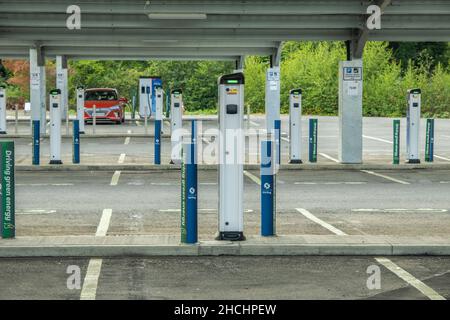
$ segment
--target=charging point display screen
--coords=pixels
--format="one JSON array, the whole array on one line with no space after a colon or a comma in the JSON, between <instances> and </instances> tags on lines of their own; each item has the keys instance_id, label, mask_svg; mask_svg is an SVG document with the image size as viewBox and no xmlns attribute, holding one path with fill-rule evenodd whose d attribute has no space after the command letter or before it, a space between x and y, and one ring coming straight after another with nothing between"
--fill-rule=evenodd
<instances>
[{"instance_id":1,"label":"charging point display screen","mask_svg":"<svg viewBox=\"0 0 450 320\"><path fill-rule=\"evenodd\" d=\"M238 112L238 106L235 104L230 104L226 106L226 113L229 114L237 114Z\"/></svg>"}]
</instances>

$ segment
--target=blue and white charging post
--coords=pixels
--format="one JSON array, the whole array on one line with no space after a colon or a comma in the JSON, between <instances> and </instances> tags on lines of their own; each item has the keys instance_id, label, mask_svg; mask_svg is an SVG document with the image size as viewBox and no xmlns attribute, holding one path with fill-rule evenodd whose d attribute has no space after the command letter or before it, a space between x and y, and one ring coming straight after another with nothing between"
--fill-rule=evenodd
<instances>
[{"instance_id":1,"label":"blue and white charging post","mask_svg":"<svg viewBox=\"0 0 450 320\"><path fill-rule=\"evenodd\" d=\"M192 121L191 141L188 143L183 143L182 155L181 178L182 176L181 191L182 196L181 207L181 243L194 244L198 242L198 186L197 163L197 124L195 120Z\"/></svg>"},{"instance_id":2,"label":"blue and white charging post","mask_svg":"<svg viewBox=\"0 0 450 320\"><path fill-rule=\"evenodd\" d=\"M275 145L277 151L275 156L276 162L279 166L281 163L281 120L275 120L274 123L274 131Z\"/></svg>"},{"instance_id":3,"label":"blue and white charging post","mask_svg":"<svg viewBox=\"0 0 450 320\"><path fill-rule=\"evenodd\" d=\"M33 156L32 157L32 164L35 165L39 165L40 163L40 120L33 120L32 123L32 133L33 131L32 137L33 141L32 142L32 152Z\"/></svg>"},{"instance_id":4,"label":"blue and white charging post","mask_svg":"<svg viewBox=\"0 0 450 320\"><path fill-rule=\"evenodd\" d=\"M265 140L261 142L261 166L260 170L261 188L261 236L276 236L276 166L277 168L276 159L276 147L272 140Z\"/></svg>"},{"instance_id":5,"label":"blue and white charging post","mask_svg":"<svg viewBox=\"0 0 450 320\"><path fill-rule=\"evenodd\" d=\"M80 121L77 119L73 121L73 164L79 164L80 162Z\"/></svg>"},{"instance_id":6,"label":"blue and white charging post","mask_svg":"<svg viewBox=\"0 0 450 320\"><path fill-rule=\"evenodd\" d=\"M154 146L154 162L157 166L161 164L161 133L162 129L163 107L163 99L164 95L162 87L156 87L156 100L155 119L155 123Z\"/></svg>"}]
</instances>

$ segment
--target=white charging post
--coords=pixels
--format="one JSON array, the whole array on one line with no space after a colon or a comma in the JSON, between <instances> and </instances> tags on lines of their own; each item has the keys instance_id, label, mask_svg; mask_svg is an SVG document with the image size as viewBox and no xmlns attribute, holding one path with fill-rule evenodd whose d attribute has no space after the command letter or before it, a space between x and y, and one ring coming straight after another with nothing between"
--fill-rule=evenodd
<instances>
[{"instance_id":1,"label":"white charging post","mask_svg":"<svg viewBox=\"0 0 450 320\"><path fill-rule=\"evenodd\" d=\"M420 163L419 150L420 123L421 113L421 89L409 89L407 99L408 100L407 119L407 163L414 164Z\"/></svg>"},{"instance_id":2,"label":"white charging post","mask_svg":"<svg viewBox=\"0 0 450 320\"><path fill-rule=\"evenodd\" d=\"M84 117L85 109L84 111L85 97L85 91L83 86L78 86L77 89L76 93L77 101L77 118L79 121L79 133L84 135L85 131L85 126Z\"/></svg>"},{"instance_id":3,"label":"white charging post","mask_svg":"<svg viewBox=\"0 0 450 320\"><path fill-rule=\"evenodd\" d=\"M183 104L182 95L182 89L175 89L171 91L171 107L170 111L171 133L171 164L181 164L181 154L183 138L182 131Z\"/></svg>"},{"instance_id":4,"label":"white charging post","mask_svg":"<svg viewBox=\"0 0 450 320\"><path fill-rule=\"evenodd\" d=\"M302 156L301 152L302 144L302 128L301 124L302 110L302 91L299 87L299 89L294 89L290 91L289 106L290 106L289 115L289 123L290 151L290 164L302 164Z\"/></svg>"},{"instance_id":5,"label":"white charging post","mask_svg":"<svg viewBox=\"0 0 450 320\"><path fill-rule=\"evenodd\" d=\"M161 149L162 139L161 135L162 129L163 107L163 103L164 93L162 87L155 87L155 134L154 163L158 165L161 164Z\"/></svg>"},{"instance_id":6,"label":"white charging post","mask_svg":"<svg viewBox=\"0 0 450 320\"><path fill-rule=\"evenodd\" d=\"M243 229L243 182L244 142L243 125L244 103L244 73L235 73L233 74L225 75L219 78L219 128L220 132L219 145L219 240L227 240L236 241L245 240Z\"/></svg>"},{"instance_id":7,"label":"white charging post","mask_svg":"<svg viewBox=\"0 0 450 320\"><path fill-rule=\"evenodd\" d=\"M6 93L6 88L4 85L0 85L0 134L6 134L7 132L7 127L6 129L7 124L6 103L7 98Z\"/></svg>"},{"instance_id":8,"label":"white charging post","mask_svg":"<svg viewBox=\"0 0 450 320\"><path fill-rule=\"evenodd\" d=\"M50 153L51 151L50 160L50 164L62 164L61 157L61 89L55 89L50 92Z\"/></svg>"},{"instance_id":9,"label":"white charging post","mask_svg":"<svg viewBox=\"0 0 450 320\"><path fill-rule=\"evenodd\" d=\"M151 116L152 94L152 79L148 77L141 77L139 80L139 114L141 118L147 118Z\"/></svg>"}]
</instances>

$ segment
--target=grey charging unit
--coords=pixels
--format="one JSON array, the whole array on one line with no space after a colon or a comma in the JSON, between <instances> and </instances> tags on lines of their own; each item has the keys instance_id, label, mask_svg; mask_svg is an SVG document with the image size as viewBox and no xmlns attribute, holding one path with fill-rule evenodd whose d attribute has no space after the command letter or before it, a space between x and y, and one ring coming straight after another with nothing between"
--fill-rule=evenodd
<instances>
[{"instance_id":1,"label":"grey charging unit","mask_svg":"<svg viewBox=\"0 0 450 320\"><path fill-rule=\"evenodd\" d=\"M181 154L183 138L182 131L183 103L182 96L182 89L175 89L171 91L171 108L170 112L171 132L171 164L181 164Z\"/></svg>"},{"instance_id":2,"label":"grey charging unit","mask_svg":"<svg viewBox=\"0 0 450 320\"><path fill-rule=\"evenodd\" d=\"M266 124L267 132L270 133L274 130L274 121L280 119L280 67L274 67L267 70L266 79L265 105L266 120Z\"/></svg>"},{"instance_id":3,"label":"grey charging unit","mask_svg":"<svg viewBox=\"0 0 450 320\"><path fill-rule=\"evenodd\" d=\"M290 106L289 115L289 121L290 153L290 164L301 164L302 162L301 158L302 158L301 150L302 146L302 128L301 124L302 108L302 89L295 89L290 91L289 106Z\"/></svg>"},{"instance_id":4,"label":"grey charging unit","mask_svg":"<svg viewBox=\"0 0 450 320\"><path fill-rule=\"evenodd\" d=\"M152 109L152 78L146 77L141 77L139 80L139 114L141 118L146 118L144 117L150 118Z\"/></svg>"},{"instance_id":5,"label":"grey charging unit","mask_svg":"<svg viewBox=\"0 0 450 320\"><path fill-rule=\"evenodd\" d=\"M7 100L6 94L6 90L5 86L1 85L0 86L0 134L6 134L7 129L6 127L7 123L6 118L7 117L6 110L6 98Z\"/></svg>"},{"instance_id":6,"label":"grey charging unit","mask_svg":"<svg viewBox=\"0 0 450 320\"><path fill-rule=\"evenodd\" d=\"M62 110L61 101L61 89L55 89L50 92L50 146L50 164L62 164L61 157L61 114Z\"/></svg>"},{"instance_id":7,"label":"grey charging unit","mask_svg":"<svg viewBox=\"0 0 450 320\"><path fill-rule=\"evenodd\" d=\"M407 163L414 164L420 163L419 150L420 123L421 113L421 89L409 89L407 97L408 102L407 117L407 135L406 139L407 153Z\"/></svg>"},{"instance_id":8,"label":"grey charging unit","mask_svg":"<svg viewBox=\"0 0 450 320\"><path fill-rule=\"evenodd\" d=\"M244 179L243 174L244 148L243 120L244 106L244 73L235 73L220 77L218 82L219 86L219 130L220 132L219 143L219 234L218 239L236 241L245 240L243 229L243 183Z\"/></svg>"},{"instance_id":9,"label":"grey charging unit","mask_svg":"<svg viewBox=\"0 0 450 320\"><path fill-rule=\"evenodd\" d=\"M77 104L77 118L79 121L79 133L84 135L85 131L85 126L84 117L85 109L84 111L85 97L85 92L84 87L80 86L78 86L76 91L76 95L77 99L76 98Z\"/></svg>"},{"instance_id":10,"label":"grey charging unit","mask_svg":"<svg viewBox=\"0 0 450 320\"><path fill-rule=\"evenodd\" d=\"M341 61L339 67L339 149L338 151L340 163L357 164L362 163L362 101L363 79L363 70L362 59L349 61Z\"/></svg>"}]
</instances>

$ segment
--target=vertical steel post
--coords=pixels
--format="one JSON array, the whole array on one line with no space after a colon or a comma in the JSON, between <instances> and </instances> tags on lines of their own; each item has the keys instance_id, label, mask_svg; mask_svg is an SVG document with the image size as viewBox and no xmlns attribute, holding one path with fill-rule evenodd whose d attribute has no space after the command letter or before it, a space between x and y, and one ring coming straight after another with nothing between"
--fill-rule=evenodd
<instances>
[{"instance_id":1,"label":"vertical steel post","mask_svg":"<svg viewBox=\"0 0 450 320\"><path fill-rule=\"evenodd\" d=\"M181 187L182 198L181 209L181 243L194 244L198 242L198 190L197 161L197 142L192 142L193 138L190 143L183 144L182 159L182 165L181 176L182 180Z\"/></svg>"},{"instance_id":2,"label":"vertical steel post","mask_svg":"<svg viewBox=\"0 0 450 320\"><path fill-rule=\"evenodd\" d=\"M1 238L15 238L15 160L14 141L0 141L0 179L1 177L0 186L1 184L0 193L0 228Z\"/></svg>"},{"instance_id":3,"label":"vertical steel post","mask_svg":"<svg viewBox=\"0 0 450 320\"><path fill-rule=\"evenodd\" d=\"M32 127L33 135L32 140L33 138L32 145L32 164L35 165L39 165L40 163L40 120L33 120L32 123Z\"/></svg>"},{"instance_id":4,"label":"vertical steel post","mask_svg":"<svg viewBox=\"0 0 450 320\"><path fill-rule=\"evenodd\" d=\"M155 120L154 149L154 164L159 165L161 164L161 125L162 121L160 120Z\"/></svg>"},{"instance_id":5,"label":"vertical steel post","mask_svg":"<svg viewBox=\"0 0 450 320\"><path fill-rule=\"evenodd\" d=\"M309 122L309 160L312 164L317 162L317 144L318 136L317 138L318 132L318 119L310 119Z\"/></svg>"},{"instance_id":6,"label":"vertical steel post","mask_svg":"<svg viewBox=\"0 0 450 320\"><path fill-rule=\"evenodd\" d=\"M393 120L393 164L399 164L400 162L400 120Z\"/></svg>"},{"instance_id":7,"label":"vertical steel post","mask_svg":"<svg viewBox=\"0 0 450 320\"><path fill-rule=\"evenodd\" d=\"M427 119L426 132L426 138L425 157L425 161L428 162L433 162L434 160L434 119Z\"/></svg>"},{"instance_id":8,"label":"vertical steel post","mask_svg":"<svg viewBox=\"0 0 450 320\"><path fill-rule=\"evenodd\" d=\"M80 132L79 127L80 129L80 122L77 118L76 120L73 120L73 164L79 164L80 162Z\"/></svg>"},{"instance_id":9,"label":"vertical steel post","mask_svg":"<svg viewBox=\"0 0 450 320\"><path fill-rule=\"evenodd\" d=\"M276 154L275 156L276 162L279 166L281 163L281 120L275 120L274 123L275 134L274 136L275 138Z\"/></svg>"},{"instance_id":10,"label":"vertical steel post","mask_svg":"<svg viewBox=\"0 0 450 320\"><path fill-rule=\"evenodd\" d=\"M261 186L261 236L274 236L276 233L276 178L274 170L274 153L272 141L267 140L265 141L261 141L261 166L260 170Z\"/></svg>"}]
</instances>

